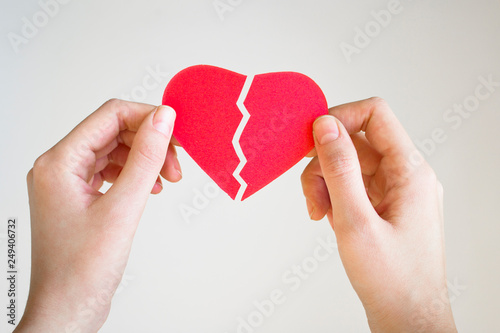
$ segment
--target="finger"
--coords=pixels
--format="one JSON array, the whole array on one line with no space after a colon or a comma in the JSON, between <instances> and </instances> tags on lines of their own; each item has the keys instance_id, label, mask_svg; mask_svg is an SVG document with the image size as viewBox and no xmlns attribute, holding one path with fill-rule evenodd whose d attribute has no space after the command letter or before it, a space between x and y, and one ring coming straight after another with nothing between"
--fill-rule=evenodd
<instances>
[{"instance_id":1,"label":"finger","mask_svg":"<svg viewBox=\"0 0 500 333\"><path fill-rule=\"evenodd\" d=\"M336 230L346 230L355 229L362 226L372 218L375 212L368 198L362 178L360 166L354 145L348 133L342 124L332 116L327 115L318 118L313 125L313 131L315 140L315 144L324 179L328 188L332 206L333 220Z\"/></svg>"},{"instance_id":2,"label":"finger","mask_svg":"<svg viewBox=\"0 0 500 333\"><path fill-rule=\"evenodd\" d=\"M109 183L114 183L119 176L123 166L116 165L111 163L102 171L95 174L93 180L93 189L99 190L103 183L105 181ZM160 193L163 189L162 181L159 176L158 176L155 184L151 192L152 194L156 194Z\"/></svg>"},{"instance_id":3,"label":"finger","mask_svg":"<svg viewBox=\"0 0 500 333\"><path fill-rule=\"evenodd\" d=\"M165 162L160 173L165 179L171 182L177 182L182 179L182 170L179 161L177 157L177 153L176 149L174 145L174 141L172 138L170 143L169 148ZM119 141L131 148L133 141L136 132L128 131L120 131Z\"/></svg>"},{"instance_id":4,"label":"finger","mask_svg":"<svg viewBox=\"0 0 500 333\"><path fill-rule=\"evenodd\" d=\"M117 138L115 138L105 146L99 150L95 152L95 158L98 159L99 159L107 155L116 148L119 144Z\"/></svg>"},{"instance_id":5,"label":"finger","mask_svg":"<svg viewBox=\"0 0 500 333\"><path fill-rule=\"evenodd\" d=\"M317 153L315 147L305 156L308 157L313 157L317 156Z\"/></svg>"},{"instance_id":6,"label":"finger","mask_svg":"<svg viewBox=\"0 0 500 333\"><path fill-rule=\"evenodd\" d=\"M312 220L321 220L326 214L331 207L330 197L328 191L320 166L319 160L316 156L308 164L301 176L302 189L305 197L309 215Z\"/></svg>"},{"instance_id":7,"label":"finger","mask_svg":"<svg viewBox=\"0 0 500 333\"><path fill-rule=\"evenodd\" d=\"M156 107L152 105L112 99L103 104L100 108L86 118L69 133L60 143L65 144L84 142L92 151L96 152L104 148L113 142L120 132L124 130L137 131L144 118L153 111Z\"/></svg>"},{"instance_id":8,"label":"finger","mask_svg":"<svg viewBox=\"0 0 500 333\"><path fill-rule=\"evenodd\" d=\"M163 189L163 187L162 182L160 177L158 176L156 181L151 191L151 194L159 194Z\"/></svg>"},{"instance_id":9,"label":"finger","mask_svg":"<svg viewBox=\"0 0 500 333\"><path fill-rule=\"evenodd\" d=\"M172 136L171 141L171 142L174 146L178 146L181 147L181 145L174 136Z\"/></svg>"},{"instance_id":10,"label":"finger","mask_svg":"<svg viewBox=\"0 0 500 333\"><path fill-rule=\"evenodd\" d=\"M357 133L351 134L351 138L356 147L358 151L358 156L359 154L358 143L363 145L366 141L366 145L370 145L366 138L365 133L363 132L359 132ZM317 156L316 148L315 147L305 156L308 157L313 157ZM376 153L376 150L372 148L372 149L369 150ZM377 155L378 155L380 160L381 156L377 151ZM363 140L360 139L363 138Z\"/></svg>"},{"instance_id":11,"label":"finger","mask_svg":"<svg viewBox=\"0 0 500 333\"><path fill-rule=\"evenodd\" d=\"M120 203L124 210L132 214L133 221L138 221L143 210L150 192L154 185L165 160L174 124L175 116L175 112L171 107L159 106L155 112L146 117L136 134L133 144L124 167L115 183L105 195L109 201L116 203Z\"/></svg>"},{"instance_id":12,"label":"finger","mask_svg":"<svg viewBox=\"0 0 500 333\"><path fill-rule=\"evenodd\" d=\"M97 191L101 188L104 182L103 177L102 179L102 174L99 172L95 174L91 181L91 187Z\"/></svg>"},{"instance_id":13,"label":"finger","mask_svg":"<svg viewBox=\"0 0 500 333\"><path fill-rule=\"evenodd\" d=\"M130 152L130 148L126 145L120 144L108 155L108 159L110 162L123 167L126 163Z\"/></svg>"},{"instance_id":14,"label":"finger","mask_svg":"<svg viewBox=\"0 0 500 333\"><path fill-rule=\"evenodd\" d=\"M129 147L132 147L133 141L135 137L136 132L135 131L125 130L119 133L118 139L119 143L121 143Z\"/></svg>"},{"instance_id":15,"label":"finger","mask_svg":"<svg viewBox=\"0 0 500 333\"><path fill-rule=\"evenodd\" d=\"M372 176L369 176L365 174L362 174L362 177L365 188L368 194L368 188L370 185L370 181L371 183Z\"/></svg>"},{"instance_id":16,"label":"finger","mask_svg":"<svg viewBox=\"0 0 500 333\"><path fill-rule=\"evenodd\" d=\"M366 138L364 133L361 132L351 135L351 139L356 149L361 168L362 174L365 175L373 176L377 170L380 164L381 158L382 160L382 155L377 152L371 145Z\"/></svg>"},{"instance_id":17,"label":"finger","mask_svg":"<svg viewBox=\"0 0 500 333\"><path fill-rule=\"evenodd\" d=\"M100 157L96 155L114 143L120 131L128 129L136 132L144 118L156 108L152 105L116 100L110 100L104 104L96 111L85 119L54 147L55 151L62 151L57 155L63 157L71 168L70 172L83 179L87 182L93 177L95 161Z\"/></svg>"},{"instance_id":18,"label":"finger","mask_svg":"<svg viewBox=\"0 0 500 333\"><path fill-rule=\"evenodd\" d=\"M375 209L376 210L377 205L381 202L384 197L384 192L380 188L380 184L379 186L378 182L381 177L378 177L378 175L373 176L369 176L364 174L362 176L367 195L372 205Z\"/></svg>"},{"instance_id":19,"label":"finger","mask_svg":"<svg viewBox=\"0 0 500 333\"><path fill-rule=\"evenodd\" d=\"M182 173L179 161L178 161L176 149L174 145L170 142L168 149L167 155L164 163L160 173L165 179L171 182L176 182L180 181L182 177Z\"/></svg>"},{"instance_id":20,"label":"finger","mask_svg":"<svg viewBox=\"0 0 500 333\"><path fill-rule=\"evenodd\" d=\"M330 115L336 116L345 127L350 135L362 131L366 132L366 137L375 150L384 156L394 154L404 154L406 156L412 153L415 149L412 141L388 105L383 99L375 97L369 99L341 105L333 107L329 111Z\"/></svg>"},{"instance_id":21,"label":"finger","mask_svg":"<svg viewBox=\"0 0 500 333\"><path fill-rule=\"evenodd\" d=\"M119 143L122 143L130 147L132 146L133 140L135 136L136 132L128 130L124 130L119 133L118 140ZM181 146L176 139L172 136L171 140L171 144L175 146Z\"/></svg>"},{"instance_id":22,"label":"finger","mask_svg":"<svg viewBox=\"0 0 500 333\"><path fill-rule=\"evenodd\" d=\"M111 163L104 169L100 172L98 173L101 177L102 180L112 184L113 183L114 183L119 176L122 170L122 166L121 166Z\"/></svg>"},{"instance_id":23,"label":"finger","mask_svg":"<svg viewBox=\"0 0 500 333\"><path fill-rule=\"evenodd\" d=\"M108 156L109 155L106 155L96 160L94 170L95 173L98 173L103 170L108 166L110 162Z\"/></svg>"},{"instance_id":24,"label":"finger","mask_svg":"<svg viewBox=\"0 0 500 333\"><path fill-rule=\"evenodd\" d=\"M304 171L301 178L302 182L303 191L307 201L308 209L311 219L316 220L322 219L331 206L327 187L324 181L318 158L313 158ZM350 136L356 149L360 163L362 174L363 183L368 195L370 194L368 190L372 176L378 168L380 162L381 156L378 152L373 149L367 140L363 133L357 133Z\"/></svg>"},{"instance_id":25,"label":"finger","mask_svg":"<svg viewBox=\"0 0 500 333\"><path fill-rule=\"evenodd\" d=\"M94 173L98 173L106 168L110 164L114 164L122 167L125 165L130 149L126 146L120 143L116 148L107 155L100 158L96 161Z\"/></svg>"}]
</instances>

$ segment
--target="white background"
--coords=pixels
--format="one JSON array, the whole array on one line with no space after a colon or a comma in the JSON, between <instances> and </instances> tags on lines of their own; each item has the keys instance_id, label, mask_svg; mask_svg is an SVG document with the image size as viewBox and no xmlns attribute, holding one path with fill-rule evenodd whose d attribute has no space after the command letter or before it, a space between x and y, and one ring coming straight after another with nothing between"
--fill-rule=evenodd
<instances>
[{"instance_id":1,"label":"white background","mask_svg":"<svg viewBox=\"0 0 500 333\"><path fill-rule=\"evenodd\" d=\"M500 141L498 137L500 94L499 87L455 128L443 118L447 109L473 95L480 76L500 82L500 2L491 0L465 1L401 1L402 11L348 62L340 47L342 42L354 45L356 26L362 29L374 19L369 13L387 8L389 1L295 1L232 0L232 9L219 16L211 0L169 1L72 1L59 7L58 12L16 51L8 38L9 33L21 34L24 17L33 23L33 16L42 10L37 0L1 0L0 19L0 108L2 129L0 133L0 218L5 222L9 216L19 217L19 302L23 308L28 293L30 256L29 213L25 177L34 160L107 99L136 91L135 99L158 105L169 78L182 68L196 64L212 64L247 74L288 70L306 73L322 87L330 106L378 95L387 100L415 142L427 140L435 128L445 131L446 139L425 155L444 185L448 280L459 287L450 292L457 325L461 332L500 332L498 316L500 291L499 192ZM163 193L150 199L137 233L126 274L102 332L182 332L235 333L239 317L246 318L255 310L253 302L265 300L273 289L281 289L287 298L254 332L367 332L368 328L362 307L347 278L336 252L318 266L294 293L281 277L291 268L312 255L318 241L334 235L326 220L311 223L308 219L299 179L306 160L243 203L234 203L223 192L187 224L180 214L181 205L191 205L197 189L201 190L210 180L181 149L180 157L185 179L178 184L167 184ZM166 72L157 88L138 95L148 67ZM1 305L6 303L6 285L3 277L0 284ZM1 268L6 266L5 239L1 240ZM2 331L11 331L1 310ZM0 233L6 232L2 221Z\"/></svg>"}]
</instances>

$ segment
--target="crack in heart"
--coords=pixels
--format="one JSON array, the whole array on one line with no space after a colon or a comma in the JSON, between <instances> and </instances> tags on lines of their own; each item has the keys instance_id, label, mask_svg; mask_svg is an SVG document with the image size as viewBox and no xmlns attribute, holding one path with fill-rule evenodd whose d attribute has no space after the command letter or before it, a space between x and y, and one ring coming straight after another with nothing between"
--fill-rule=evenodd
<instances>
[{"instance_id":1,"label":"crack in heart","mask_svg":"<svg viewBox=\"0 0 500 333\"><path fill-rule=\"evenodd\" d=\"M244 104L245 101L253 81L253 76L249 75L246 79L240 95L236 104L243 116L241 121L234 135L232 143L235 151L240 161L237 167L233 173L233 177L240 183L240 187L235 198L236 201L241 201L245 191L248 185L245 181L241 176L240 173L246 164L247 160L239 141L249 120L251 116Z\"/></svg>"},{"instance_id":2,"label":"crack in heart","mask_svg":"<svg viewBox=\"0 0 500 333\"><path fill-rule=\"evenodd\" d=\"M313 80L302 74L291 72L271 73L247 76L224 69L207 65L199 65L189 67L176 74L167 85L163 98L163 104L171 106L177 113L174 135L177 140L201 168L234 200L244 200L271 182L289 169L304 157L314 146L312 131L312 124L317 117L328 113L325 96Z\"/></svg>"}]
</instances>

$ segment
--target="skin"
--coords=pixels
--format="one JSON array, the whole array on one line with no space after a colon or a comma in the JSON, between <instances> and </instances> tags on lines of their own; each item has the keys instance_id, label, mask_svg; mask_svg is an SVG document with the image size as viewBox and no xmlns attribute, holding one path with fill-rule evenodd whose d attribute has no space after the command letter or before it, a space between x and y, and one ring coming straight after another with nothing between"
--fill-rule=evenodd
<instances>
[{"instance_id":1,"label":"skin","mask_svg":"<svg viewBox=\"0 0 500 333\"><path fill-rule=\"evenodd\" d=\"M159 174L169 181L176 182L182 178L171 134L176 114L171 108L114 100L104 104L51 149L37 159L27 177L32 229L32 267L30 291L25 312L15 332L96 332L102 327L109 313L112 298L121 280L129 255L134 235L150 193L159 193L162 188ZM311 153L314 157L302 175L302 183L311 219L318 220L327 215L337 237L340 255L348 276L365 308L370 328L374 332L456 332L446 287L442 207L442 189L432 170L421 158L406 133L384 101L375 98L331 108L329 116L319 117L314 124L316 149ZM104 180L113 184L105 194L99 192Z\"/></svg>"},{"instance_id":2,"label":"skin","mask_svg":"<svg viewBox=\"0 0 500 333\"><path fill-rule=\"evenodd\" d=\"M327 215L337 239L340 256L351 283L364 306L370 327L373 332L456 332L455 326L447 292L443 222L443 189L431 167L426 163L385 101L379 98L373 98L343 105L329 109L329 115L318 118L313 125L316 157L312 159L302 175L302 185L311 219L318 220Z\"/></svg>"},{"instance_id":3,"label":"skin","mask_svg":"<svg viewBox=\"0 0 500 333\"><path fill-rule=\"evenodd\" d=\"M181 175L174 147L170 142L176 112L170 108L113 100L106 103L81 123L68 135L52 148L37 159L27 177L30 204L32 239L32 266L30 291L25 312L15 332L96 332L104 323L108 315L112 298L121 280L127 261L136 229L150 193L158 193L162 190L159 174L170 181L180 181ZM114 184L104 195L98 191L104 180Z\"/></svg>"}]
</instances>

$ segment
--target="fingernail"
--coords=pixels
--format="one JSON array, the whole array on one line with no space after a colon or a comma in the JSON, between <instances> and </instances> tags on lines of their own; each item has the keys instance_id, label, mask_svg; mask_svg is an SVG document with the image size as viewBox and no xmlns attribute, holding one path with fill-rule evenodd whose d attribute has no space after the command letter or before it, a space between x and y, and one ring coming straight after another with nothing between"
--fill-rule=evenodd
<instances>
[{"instance_id":1,"label":"fingernail","mask_svg":"<svg viewBox=\"0 0 500 333\"><path fill-rule=\"evenodd\" d=\"M159 193L163 190L163 186L162 183L158 182L157 181L153 187L152 192L153 194L155 191L155 189L157 193Z\"/></svg>"},{"instance_id":2,"label":"fingernail","mask_svg":"<svg viewBox=\"0 0 500 333\"><path fill-rule=\"evenodd\" d=\"M180 164L177 158L175 158L174 161L174 167L177 172L181 177L182 179L182 173Z\"/></svg>"},{"instance_id":3,"label":"fingernail","mask_svg":"<svg viewBox=\"0 0 500 333\"><path fill-rule=\"evenodd\" d=\"M319 117L315 122L314 125L314 134L319 144L323 145L331 142L335 140L339 137L339 128L336 119L332 116L327 115Z\"/></svg>"},{"instance_id":4,"label":"fingernail","mask_svg":"<svg viewBox=\"0 0 500 333\"><path fill-rule=\"evenodd\" d=\"M153 122L153 127L160 132L167 136L171 135L172 130L175 119L175 113L173 109L169 107L163 106L159 106L156 111L154 115Z\"/></svg>"},{"instance_id":5,"label":"fingernail","mask_svg":"<svg viewBox=\"0 0 500 333\"><path fill-rule=\"evenodd\" d=\"M312 217L315 211L315 207L314 206L310 200L306 198L306 203L310 219L312 220Z\"/></svg>"}]
</instances>

